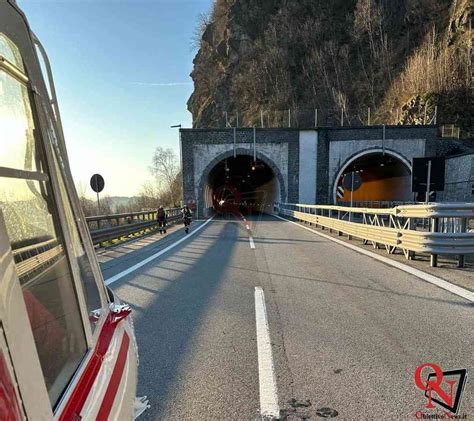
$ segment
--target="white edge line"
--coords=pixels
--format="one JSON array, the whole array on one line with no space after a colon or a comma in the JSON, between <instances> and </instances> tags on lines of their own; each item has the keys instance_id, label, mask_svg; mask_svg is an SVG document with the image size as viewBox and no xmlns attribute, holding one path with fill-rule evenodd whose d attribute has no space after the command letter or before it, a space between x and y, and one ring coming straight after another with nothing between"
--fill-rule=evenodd
<instances>
[{"instance_id":1,"label":"white edge line","mask_svg":"<svg viewBox=\"0 0 474 421\"><path fill-rule=\"evenodd\" d=\"M308 227L303 226L295 222L275 214L273 214L274 217L291 223L316 234L353 250L357 252L368 256L387 264L411 274L425 281L435 285L469 301L474 302L474 293L468 290L453 284L445 280L404 264L353 245L319 232Z\"/></svg>"},{"instance_id":2,"label":"white edge line","mask_svg":"<svg viewBox=\"0 0 474 421\"><path fill-rule=\"evenodd\" d=\"M255 245L254 240L252 236L249 236L249 240L251 249L255 249Z\"/></svg>"},{"instance_id":3,"label":"white edge line","mask_svg":"<svg viewBox=\"0 0 474 421\"><path fill-rule=\"evenodd\" d=\"M119 273L109 278L104 281L107 286L117 281L140 268L172 249L192 236L198 232L208 224L214 218L212 217L202 224L199 226L184 237L168 246L162 250L152 255L138 263Z\"/></svg>"},{"instance_id":4,"label":"white edge line","mask_svg":"<svg viewBox=\"0 0 474 421\"><path fill-rule=\"evenodd\" d=\"M260 415L263 417L272 417L277 418L281 415L278 403L278 396L275 370L273 361L272 350L264 293L262 287L255 287L255 305L257 344L258 358L259 388L260 406Z\"/></svg>"}]
</instances>

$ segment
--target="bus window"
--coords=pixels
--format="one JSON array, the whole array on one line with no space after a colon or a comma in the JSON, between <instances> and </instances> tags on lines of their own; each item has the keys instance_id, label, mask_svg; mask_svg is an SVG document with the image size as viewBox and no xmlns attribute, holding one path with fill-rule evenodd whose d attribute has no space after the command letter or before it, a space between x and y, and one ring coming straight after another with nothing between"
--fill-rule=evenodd
<instances>
[{"instance_id":1,"label":"bus window","mask_svg":"<svg viewBox=\"0 0 474 421\"><path fill-rule=\"evenodd\" d=\"M66 256L64 241L48 174L45 172L38 152L42 148L35 148L34 127L30 103L26 86L0 67L0 125L2 129L0 147L0 207L4 215L9 240L12 248L16 270L22 289L41 366L52 406L55 405L77 369L87 350L87 344L77 296L68 260ZM2 35L0 45L0 54L4 55L5 45L9 45Z\"/></svg>"},{"instance_id":2,"label":"bus window","mask_svg":"<svg viewBox=\"0 0 474 421\"><path fill-rule=\"evenodd\" d=\"M59 170L58 161L54 155L54 168L58 179L61 192L61 197L71 237L72 247L80 272L87 307L92 330L94 330L100 314L102 306L100 296L93 272L90 262L87 256L82 242L68 197L67 191L63 179L61 172Z\"/></svg>"},{"instance_id":3,"label":"bus window","mask_svg":"<svg viewBox=\"0 0 474 421\"><path fill-rule=\"evenodd\" d=\"M22 63L21 55L18 48L7 36L0 32L0 54L17 67L20 71L24 72L23 61Z\"/></svg>"},{"instance_id":4,"label":"bus window","mask_svg":"<svg viewBox=\"0 0 474 421\"><path fill-rule=\"evenodd\" d=\"M32 116L29 107L27 96L27 87L14 79L5 72L0 70L0 109L1 147L0 166L24 170L35 170L35 149L34 145ZM0 54L3 55L2 46L2 37L0 33Z\"/></svg>"}]
</instances>

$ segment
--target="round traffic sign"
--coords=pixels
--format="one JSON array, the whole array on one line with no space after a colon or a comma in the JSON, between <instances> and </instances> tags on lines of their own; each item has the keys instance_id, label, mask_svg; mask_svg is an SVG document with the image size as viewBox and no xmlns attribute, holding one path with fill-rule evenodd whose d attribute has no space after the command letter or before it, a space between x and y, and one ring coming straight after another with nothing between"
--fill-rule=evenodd
<instances>
[{"instance_id":1,"label":"round traffic sign","mask_svg":"<svg viewBox=\"0 0 474 421\"><path fill-rule=\"evenodd\" d=\"M345 189L349 191L354 191L361 187L362 182L362 178L361 177L358 173L352 172L347 174L346 174L343 179L343 184Z\"/></svg>"},{"instance_id":2,"label":"round traffic sign","mask_svg":"<svg viewBox=\"0 0 474 421\"><path fill-rule=\"evenodd\" d=\"M104 189L105 183L104 178L99 174L95 174L91 177L90 184L90 185L93 191L97 193L99 193Z\"/></svg>"}]
</instances>

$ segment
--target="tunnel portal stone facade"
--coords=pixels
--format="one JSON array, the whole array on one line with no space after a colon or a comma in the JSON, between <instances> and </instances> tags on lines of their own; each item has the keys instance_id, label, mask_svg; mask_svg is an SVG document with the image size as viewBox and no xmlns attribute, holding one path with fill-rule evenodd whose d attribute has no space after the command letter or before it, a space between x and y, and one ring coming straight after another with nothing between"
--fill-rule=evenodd
<instances>
[{"instance_id":1,"label":"tunnel portal stone facade","mask_svg":"<svg viewBox=\"0 0 474 421\"><path fill-rule=\"evenodd\" d=\"M226 158L234 155L234 148L237 155L246 154L254 157L254 146L256 157L271 167L281 185L281 201L295 203L322 204L333 203L336 181L341 172L355 157L370 153L384 151L398 158L410 168L413 157L438 156L446 156L451 150L460 151L459 141L452 139L441 139L435 126L369 126L353 127L302 129L255 129L255 144L253 128L241 128L235 129L181 129L181 150L183 174L183 200L187 203L195 203L199 207L200 213L205 210L203 193L211 167ZM472 177L470 172L466 177ZM452 166L446 165L447 170Z\"/></svg>"}]
</instances>

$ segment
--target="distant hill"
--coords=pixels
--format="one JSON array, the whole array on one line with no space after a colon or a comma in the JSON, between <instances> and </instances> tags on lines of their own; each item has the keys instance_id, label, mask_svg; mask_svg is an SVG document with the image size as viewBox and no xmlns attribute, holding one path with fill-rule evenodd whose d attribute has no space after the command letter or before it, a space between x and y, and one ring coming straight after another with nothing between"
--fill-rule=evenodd
<instances>
[{"instance_id":1,"label":"distant hill","mask_svg":"<svg viewBox=\"0 0 474 421\"><path fill-rule=\"evenodd\" d=\"M117 211L118 206L119 207L125 207L129 206L134 199L134 197L116 196L109 196L105 199L109 200L110 206L113 212Z\"/></svg>"},{"instance_id":2,"label":"distant hill","mask_svg":"<svg viewBox=\"0 0 474 421\"><path fill-rule=\"evenodd\" d=\"M404 124L418 124L432 121L436 106L438 111L438 123L454 123L461 127L464 138L473 133L472 54L472 6L469 0L215 0L211 14L201 20L197 37L199 47L193 68L194 91L187 104L192 114L194 127L223 127L226 111L229 123L235 126L238 113L240 126L260 126L262 117L265 125L278 125L290 108L299 124L309 126L313 123L314 109L318 108L320 124L338 124L342 113L345 124L361 125L367 122L368 106L371 110L371 123Z\"/></svg>"}]
</instances>

